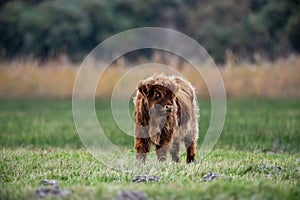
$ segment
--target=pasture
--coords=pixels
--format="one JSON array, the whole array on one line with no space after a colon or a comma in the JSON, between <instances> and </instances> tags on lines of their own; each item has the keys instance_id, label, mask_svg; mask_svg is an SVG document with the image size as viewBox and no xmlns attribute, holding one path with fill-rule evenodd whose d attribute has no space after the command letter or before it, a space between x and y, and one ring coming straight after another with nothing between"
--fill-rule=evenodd
<instances>
[{"instance_id":1,"label":"pasture","mask_svg":"<svg viewBox=\"0 0 300 200\"><path fill-rule=\"evenodd\" d=\"M0 199L27 199L36 198L34 194L43 179L54 179L59 181L62 187L70 190L71 194L59 198L66 199L116 199L122 190L142 191L151 199L300 199L300 151L299 147L300 135L300 100L275 99L227 100L227 116L222 134L214 150L198 163L186 164L182 155L180 163L157 163L157 167L149 175L160 176L159 182L135 183L131 180L137 175L133 172L115 171L104 166L101 162L97 160L84 148L76 131L73 120L71 100L20 99L16 100L0 100ZM132 151L132 157L127 161L134 160L133 138L121 132L114 122L111 114L109 101L97 99L96 104L97 115L107 136L117 145ZM199 148L210 121L210 101L199 99L201 118L200 127ZM225 176L210 182L204 182L200 179L209 172L214 172ZM57 198L56 195L48 198Z\"/></svg>"}]
</instances>

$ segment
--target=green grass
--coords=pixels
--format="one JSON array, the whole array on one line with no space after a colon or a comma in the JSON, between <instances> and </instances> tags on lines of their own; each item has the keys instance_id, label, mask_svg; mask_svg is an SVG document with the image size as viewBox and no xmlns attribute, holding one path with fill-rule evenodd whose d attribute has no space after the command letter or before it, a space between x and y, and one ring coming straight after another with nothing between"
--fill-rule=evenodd
<instances>
[{"instance_id":1,"label":"green grass","mask_svg":"<svg viewBox=\"0 0 300 200\"><path fill-rule=\"evenodd\" d=\"M284 100L256 99L254 100L228 100L227 116L223 132L214 150L200 162L187 165L183 162L176 164L171 162L161 163L155 163L150 175L156 175L162 177L158 183L146 183L140 184L131 182L132 178L140 173L140 171L125 172L112 170L106 167L85 150L77 134L73 120L70 100L0 100L0 199L29 199L40 185L40 181L44 179L55 179L60 181L62 188L68 188L73 191L71 195L64 197L64 199L115 199L120 191L127 189L142 191L153 199L300 199L300 150L299 146L300 136L300 100ZM131 163L134 159L133 144L133 138L121 132L114 123L110 111L108 101L97 100L96 106L98 117L104 130L112 141L117 145L126 148L131 154L127 161ZM210 119L210 102L205 100L199 102L201 112L200 135L199 144L200 146ZM219 173L231 178L220 179L212 182L200 182L201 178L209 171Z\"/></svg>"}]
</instances>

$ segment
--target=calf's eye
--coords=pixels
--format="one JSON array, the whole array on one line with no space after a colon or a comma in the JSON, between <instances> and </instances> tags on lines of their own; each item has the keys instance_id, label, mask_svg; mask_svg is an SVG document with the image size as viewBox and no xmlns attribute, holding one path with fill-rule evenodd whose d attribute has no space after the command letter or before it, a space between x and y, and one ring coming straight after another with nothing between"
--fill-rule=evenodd
<instances>
[{"instance_id":1,"label":"calf's eye","mask_svg":"<svg viewBox=\"0 0 300 200\"><path fill-rule=\"evenodd\" d=\"M158 99L161 97L161 94L158 92L155 92L154 96L157 100Z\"/></svg>"}]
</instances>

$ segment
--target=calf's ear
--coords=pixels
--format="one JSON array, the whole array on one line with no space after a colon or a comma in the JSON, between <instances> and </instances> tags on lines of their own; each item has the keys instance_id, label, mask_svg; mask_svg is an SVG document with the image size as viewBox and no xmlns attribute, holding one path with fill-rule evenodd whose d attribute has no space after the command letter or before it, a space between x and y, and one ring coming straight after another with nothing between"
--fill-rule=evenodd
<instances>
[{"instance_id":1,"label":"calf's ear","mask_svg":"<svg viewBox=\"0 0 300 200\"><path fill-rule=\"evenodd\" d=\"M146 98L148 91L148 90L145 83L142 81L141 80L138 84L138 88L139 92L143 94Z\"/></svg>"}]
</instances>

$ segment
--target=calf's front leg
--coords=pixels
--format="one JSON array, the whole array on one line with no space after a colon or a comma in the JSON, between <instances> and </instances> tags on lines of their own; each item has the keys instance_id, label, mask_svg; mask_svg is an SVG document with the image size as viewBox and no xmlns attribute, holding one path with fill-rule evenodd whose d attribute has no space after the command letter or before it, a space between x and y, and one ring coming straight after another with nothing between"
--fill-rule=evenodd
<instances>
[{"instance_id":1,"label":"calf's front leg","mask_svg":"<svg viewBox=\"0 0 300 200\"><path fill-rule=\"evenodd\" d=\"M135 140L135 144L134 147L136 151L136 160L141 162L145 162L147 154L148 152L149 154L150 148L150 143L149 138L137 138L136 136Z\"/></svg>"}]
</instances>

